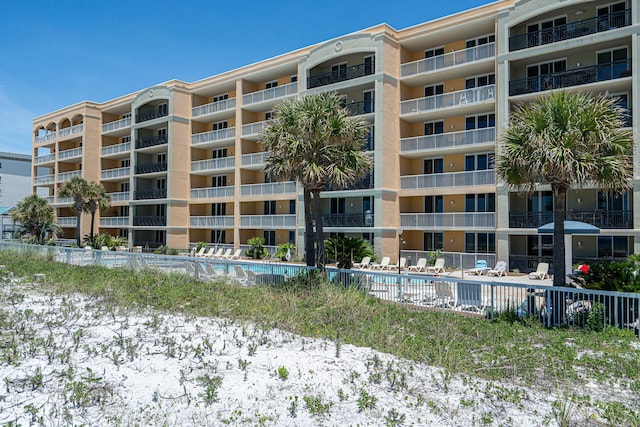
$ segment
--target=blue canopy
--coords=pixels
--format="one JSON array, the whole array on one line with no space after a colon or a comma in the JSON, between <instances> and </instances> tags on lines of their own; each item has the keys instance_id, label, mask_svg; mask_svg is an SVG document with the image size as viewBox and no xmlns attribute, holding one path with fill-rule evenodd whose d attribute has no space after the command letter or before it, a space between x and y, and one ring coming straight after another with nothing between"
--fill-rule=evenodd
<instances>
[{"instance_id":1,"label":"blue canopy","mask_svg":"<svg viewBox=\"0 0 640 427\"><path fill-rule=\"evenodd\" d=\"M600 234L600 229L593 225L587 223L576 221L564 221L565 234ZM538 233L543 234L553 234L554 230L554 222L551 222L542 226L538 228Z\"/></svg>"}]
</instances>

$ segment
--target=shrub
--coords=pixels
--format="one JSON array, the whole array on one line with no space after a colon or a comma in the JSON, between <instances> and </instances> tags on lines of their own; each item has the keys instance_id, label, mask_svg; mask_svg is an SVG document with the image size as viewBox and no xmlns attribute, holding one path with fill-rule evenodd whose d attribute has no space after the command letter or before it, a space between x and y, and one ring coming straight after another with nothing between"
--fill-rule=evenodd
<instances>
[{"instance_id":1,"label":"shrub","mask_svg":"<svg viewBox=\"0 0 640 427\"><path fill-rule=\"evenodd\" d=\"M246 242L252 247L245 251L246 256L250 258L259 259L264 258L268 253L267 249L263 247L265 240L263 237L253 237Z\"/></svg>"}]
</instances>

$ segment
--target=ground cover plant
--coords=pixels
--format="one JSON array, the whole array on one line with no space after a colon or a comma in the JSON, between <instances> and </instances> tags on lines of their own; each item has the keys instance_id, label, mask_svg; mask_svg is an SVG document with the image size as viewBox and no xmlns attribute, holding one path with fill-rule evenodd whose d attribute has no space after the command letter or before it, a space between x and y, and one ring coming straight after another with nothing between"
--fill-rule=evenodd
<instances>
[{"instance_id":1,"label":"ground cover plant","mask_svg":"<svg viewBox=\"0 0 640 427\"><path fill-rule=\"evenodd\" d=\"M199 282L181 274L64 265L41 257L0 251L2 269L0 301L0 378L0 422L4 425L84 424L89 425L391 425L532 425L640 425L640 367L638 338L626 332L608 328L600 332L569 329L543 329L535 322L488 321L448 314L409 310L365 296L361 292L332 286L316 278L293 281L287 288L245 287L223 282ZM32 283L37 273L46 273L45 281Z\"/></svg>"}]
</instances>

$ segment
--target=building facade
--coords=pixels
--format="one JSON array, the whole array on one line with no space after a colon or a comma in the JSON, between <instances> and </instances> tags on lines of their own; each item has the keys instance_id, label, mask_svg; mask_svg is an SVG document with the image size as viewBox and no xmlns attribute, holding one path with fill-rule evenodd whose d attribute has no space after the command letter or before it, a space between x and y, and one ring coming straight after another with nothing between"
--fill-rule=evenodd
<instances>
[{"instance_id":1,"label":"building facade","mask_svg":"<svg viewBox=\"0 0 640 427\"><path fill-rule=\"evenodd\" d=\"M270 182L265 176L260 135L278 103L291 98L330 90L343 95L351 115L367 122L369 130L363 149L374 159L371 173L350 189L327 189L322 195L325 232L363 237L373 242L377 254L397 258L399 249L414 260L433 250L442 250L450 260L447 265L472 265L477 258L508 261L511 268L528 269L551 256L551 236L538 236L537 227L552 220L550 191L542 186L532 197L512 193L497 181L494 166L499 130L506 126L511 108L559 89L614 95L628 111L628 126L640 129L634 110L638 111L638 57L640 20L637 1L503 0L399 31L383 24L192 83L175 80L103 103L82 102L35 119L33 139L34 172L33 190L45 188L68 238L75 236L76 219L70 208L72 200L56 196L60 184L75 175L103 183L112 199L112 209L101 213L98 231L127 236L131 245L185 247L199 241L240 246L252 237L263 236L268 245L296 242L298 256L304 252L302 194L295 182ZM616 258L640 251L640 205L637 209L639 155L635 153L634 190L617 197L589 188L569 192L567 217L595 224L602 229L600 236L573 236L575 260L603 257ZM82 234L88 234L89 221L82 219ZM36 173L37 167L49 168L46 174Z\"/></svg>"}]
</instances>

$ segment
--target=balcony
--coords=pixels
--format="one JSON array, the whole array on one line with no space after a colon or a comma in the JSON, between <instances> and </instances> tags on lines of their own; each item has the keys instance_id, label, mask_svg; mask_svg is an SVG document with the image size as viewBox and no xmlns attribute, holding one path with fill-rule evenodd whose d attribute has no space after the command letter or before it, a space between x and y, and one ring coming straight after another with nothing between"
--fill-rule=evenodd
<instances>
[{"instance_id":1,"label":"balcony","mask_svg":"<svg viewBox=\"0 0 640 427\"><path fill-rule=\"evenodd\" d=\"M101 171L101 180L109 180L126 178L130 177L131 172L130 171L130 167L124 167L120 168L116 168Z\"/></svg>"},{"instance_id":2,"label":"balcony","mask_svg":"<svg viewBox=\"0 0 640 427\"><path fill-rule=\"evenodd\" d=\"M120 120L115 121L103 124L102 127L102 133L107 133L117 131L117 130L129 128L131 125L131 117L127 117Z\"/></svg>"},{"instance_id":3,"label":"balcony","mask_svg":"<svg viewBox=\"0 0 640 427\"><path fill-rule=\"evenodd\" d=\"M166 216L134 216L133 221L133 226L144 227L162 227L166 226Z\"/></svg>"},{"instance_id":4,"label":"balcony","mask_svg":"<svg viewBox=\"0 0 640 427\"><path fill-rule=\"evenodd\" d=\"M74 203L75 201L73 196L62 197L58 196L57 198L56 205L70 205Z\"/></svg>"},{"instance_id":5,"label":"balcony","mask_svg":"<svg viewBox=\"0 0 640 427\"><path fill-rule=\"evenodd\" d=\"M472 186L495 185L495 173L493 169L488 170L457 172L431 174L408 176L401 176L401 189L406 190L427 189L436 188L455 187Z\"/></svg>"},{"instance_id":6,"label":"balcony","mask_svg":"<svg viewBox=\"0 0 640 427\"><path fill-rule=\"evenodd\" d=\"M298 89L298 82L294 82L282 86L278 86L250 93L243 95L243 108L247 107L253 104L260 103L267 101L274 101L290 96L297 95Z\"/></svg>"},{"instance_id":7,"label":"balcony","mask_svg":"<svg viewBox=\"0 0 640 427\"><path fill-rule=\"evenodd\" d=\"M374 189L374 179L373 174L369 174L364 177L352 185L342 188L328 184L324 188L325 191L346 191L357 190Z\"/></svg>"},{"instance_id":8,"label":"balcony","mask_svg":"<svg viewBox=\"0 0 640 427\"><path fill-rule=\"evenodd\" d=\"M83 131L83 125L82 123L80 124L65 128L59 130L59 137L60 139L75 135L81 134Z\"/></svg>"},{"instance_id":9,"label":"balcony","mask_svg":"<svg viewBox=\"0 0 640 427\"><path fill-rule=\"evenodd\" d=\"M112 228L129 227L129 219L128 215L123 217L104 217L100 218L99 225L101 227L108 228Z\"/></svg>"},{"instance_id":10,"label":"balcony","mask_svg":"<svg viewBox=\"0 0 640 427\"><path fill-rule=\"evenodd\" d=\"M192 135L192 145L198 145L210 143L215 142L220 142L233 140L235 137L235 127L230 127L232 128L221 129Z\"/></svg>"},{"instance_id":11,"label":"balcony","mask_svg":"<svg viewBox=\"0 0 640 427\"><path fill-rule=\"evenodd\" d=\"M624 60L611 63L580 68L546 75L509 81L509 95L511 96L529 93L535 93L550 90L581 85L627 77L631 77L631 67L630 60Z\"/></svg>"},{"instance_id":12,"label":"balcony","mask_svg":"<svg viewBox=\"0 0 640 427\"><path fill-rule=\"evenodd\" d=\"M258 139L259 135L263 132L264 128L272 121L270 119L265 121L258 122L247 124L242 126L242 137L250 139Z\"/></svg>"},{"instance_id":13,"label":"balcony","mask_svg":"<svg viewBox=\"0 0 640 427\"><path fill-rule=\"evenodd\" d=\"M129 190L124 192L120 192L108 193L109 198L110 196L111 203L128 202L130 199L130 194Z\"/></svg>"},{"instance_id":14,"label":"balcony","mask_svg":"<svg viewBox=\"0 0 640 427\"><path fill-rule=\"evenodd\" d=\"M568 220L584 222L595 226L601 229L629 229L633 228L633 211L629 210L622 210L618 211L612 210L603 210L598 209L587 211L569 211L565 213L565 219ZM509 217L509 228L537 228L543 225L553 222L553 212L510 212Z\"/></svg>"},{"instance_id":15,"label":"balcony","mask_svg":"<svg viewBox=\"0 0 640 427\"><path fill-rule=\"evenodd\" d=\"M56 132L55 131L53 132L47 133L44 135L36 137L36 143L39 144L47 142L51 142L55 140L57 136Z\"/></svg>"},{"instance_id":16,"label":"balcony","mask_svg":"<svg viewBox=\"0 0 640 427\"><path fill-rule=\"evenodd\" d=\"M47 201L48 204L52 205L54 202L55 197L53 196L44 196L46 197L42 197Z\"/></svg>"},{"instance_id":17,"label":"balcony","mask_svg":"<svg viewBox=\"0 0 640 427\"><path fill-rule=\"evenodd\" d=\"M204 228L225 229L234 228L234 215L228 215L226 216L194 216L190 217L190 228Z\"/></svg>"},{"instance_id":18,"label":"balcony","mask_svg":"<svg viewBox=\"0 0 640 427\"><path fill-rule=\"evenodd\" d=\"M108 146L101 149L101 153L102 157L106 157L113 156L124 153L129 153L131 150L131 142L123 143Z\"/></svg>"},{"instance_id":19,"label":"balcony","mask_svg":"<svg viewBox=\"0 0 640 427\"><path fill-rule=\"evenodd\" d=\"M72 171L60 173L58 174L57 179L58 183L62 183L67 181L74 177L81 177L82 175L82 171L80 170L76 170L78 171Z\"/></svg>"},{"instance_id":20,"label":"balcony","mask_svg":"<svg viewBox=\"0 0 640 427\"><path fill-rule=\"evenodd\" d=\"M400 213L400 226L406 229L428 229L445 230L460 229L464 230L469 229L495 229L495 212L461 212L459 213Z\"/></svg>"},{"instance_id":21,"label":"balcony","mask_svg":"<svg viewBox=\"0 0 640 427\"><path fill-rule=\"evenodd\" d=\"M165 160L164 162L158 162L142 164L136 165L135 170L135 174L146 174L155 173L166 172L168 168L168 164Z\"/></svg>"},{"instance_id":22,"label":"balcony","mask_svg":"<svg viewBox=\"0 0 640 427\"><path fill-rule=\"evenodd\" d=\"M369 100L367 101L363 101L347 103L344 107L348 112L349 116L354 116L372 113L375 111L375 104L373 100Z\"/></svg>"},{"instance_id":23,"label":"balcony","mask_svg":"<svg viewBox=\"0 0 640 427\"><path fill-rule=\"evenodd\" d=\"M56 221L59 226L62 227L69 228L73 228L77 227L77 217L58 217Z\"/></svg>"},{"instance_id":24,"label":"balcony","mask_svg":"<svg viewBox=\"0 0 640 427\"><path fill-rule=\"evenodd\" d=\"M167 144L168 142L168 137L165 135L156 135L156 136L144 138L140 138L135 141L135 148L138 149Z\"/></svg>"},{"instance_id":25,"label":"balcony","mask_svg":"<svg viewBox=\"0 0 640 427\"><path fill-rule=\"evenodd\" d=\"M374 227L374 216L371 212L366 214L327 214L322 217L324 227Z\"/></svg>"},{"instance_id":26,"label":"balcony","mask_svg":"<svg viewBox=\"0 0 640 427\"><path fill-rule=\"evenodd\" d=\"M472 145L480 144L495 143L495 127L486 128L455 132L407 138L400 139L400 152L405 155L410 154L421 154L433 150L441 150L454 149L462 147L468 147Z\"/></svg>"},{"instance_id":27,"label":"balcony","mask_svg":"<svg viewBox=\"0 0 640 427\"><path fill-rule=\"evenodd\" d=\"M247 228L272 229L275 228L296 228L296 214L287 214L285 215L242 215L240 218L240 228Z\"/></svg>"},{"instance_id":28,"label":"balcony","mask_svg":"<svg viewBox=\"0 0 640 427\"><path fill-rule=\"evenodd\" d=\"M55 180L55 176L51 174L49 175L38 176L34 178L34 185L38 186L39 185L44 185L53 184Z\"/></svg>"},{"instance_id":29,"label":"balcony","mask_svg":"<svg viewBox=\"0 0 640 427\"><path fill-rule=\"evenodd\" d=\"M81 147L77 147L77 148L61 151L58 154L58 160L60 161L65 160L69 160L75 158L81 158L83 153L83 148Z\"/></svg>"},{"instance_id":30,"label":"balcony","mask_svg":"<svg viewBox=\"0 0 640 427\"><path fill-rule=\"evenodd\" d=\"M225 186L223 187L218 187L198 188L190 190L190 199L205 199L226 198L233 197L235 193L235 186Z\"/></svg>"},{"instance_id":31,"label":"balcony","mask_svg":"<svg viewBox=\"0 0 640 427\"><path fill-rule=\"evenodd\" d=\"M269 153L267 152L258 152L260 153L255 153L242 155L241 162L242 160L242 167L248 167L257 166L258 170L264 167L264 162L267 157Z\"/></svg>"},{"instance_id":32,"label":"balcony","mask_svg":"<svg viewBox=\"0 0 640 427\"><path fill-rule=\"evenodd\" d=\"M167 193L166 189L148 189L146 190L139 190L134 192L134 199L137 200L164 199L167 197Z\"/></svg>"},{"instance_id":33,"label":"balcony","mask_svg":"<svg viewBox=\"0 0 640 427\"><path fill-rule=\"evenodd\" d=\"M623 27L630 25L631 21L631 10L630 10L603 15L593 18L582 20L537 31L515 36L509 38L509 50L514 51L580 37L587 35Z\"/></svg>"},{"instance_id":34,"label":"balcony","mask_svg":"<svg viewBox=\"0 0 640 427\"><path fill-rule=\"evenodd\" d=\"M145 111L138 111L136 115L136 123L139 123L163 117L168 116L168 110L166 104L160 107Z\"/></svg>"},{"instance_id":35,"label":"balcony","mask_svg":"<svg viewBox=\"0 0 640 427\"><path fill-rule=\"evenodd\" d=\"M192 118L198 118L220 112L236 108L236 98L230 98L212 103L202 105L192 108Z\"/></svg>"},{"instance_id":36,"label":"balcony","mask_svg":"<svg viewBox=\"0 0 640 427\"><path fill-rule=\"evenodd\" d=\"M223 158L211 159L191 162L191 173L206 172L213 172L232 169L235 167L235 157L225 157Z\"/></svg>"},{"instance_id":37,"label":"balcony","mask_svg":"<svg viewBox=\"0 0 640 427\"><path fill-rule=\"evenodd\" d=\"M401 115L420 117L420 113L439 111L446 109L453 109L457 114L461 112L459 107L471 106L494 101L495 85L488 85L470 89L431 96L417 99L413 99L401 102Z\"/></svg>"},{"instance_id":38,"label":"balcony","mask_svg":"<svg viewBox=\"0 0 640 427\"><path fill-rule=\"evenodd\" d=\"M286 194L291 195L295 195L297 191L296 183L292 181L281 182L258 184L251 184L241 185L241 196L255 196L278 195L282 195Z\"/></svg>"},{"instance_id":39,"label":"balcony","mask_svg":"<svg viewBox=\"0 0 640 427\"><path fill-rule=\"evenodd\" d=\"M307 78L307 88L310 89L327 85L341 82L365 76L374 74L375 70L373 64L362 64L352 66L342 70L311 76Z\"/></svg>"},{"instance_id":40,"label":"balcony","mask_svg":"<svg viewBox=\"0 0 640 427\"><path fill-rule=\"evenodd\" d=\"M47 155L39 156L38 156L34 158L34 165L37 166L49 163L53 163L55 160L55 153Z\"/></svg>"},{"instance_id":41,"label":"balcony","mask_svg":"<svg viewBox=\"0 0 640 427\"><path fill-rule=\"evenodd\" d=\"M494 57L495 55L495 43L491 43L482 45L433 57L423 59L401 65L401 78L409 77L432 72L444 69L474 62Z\"/></svg>"}]
</instances>

